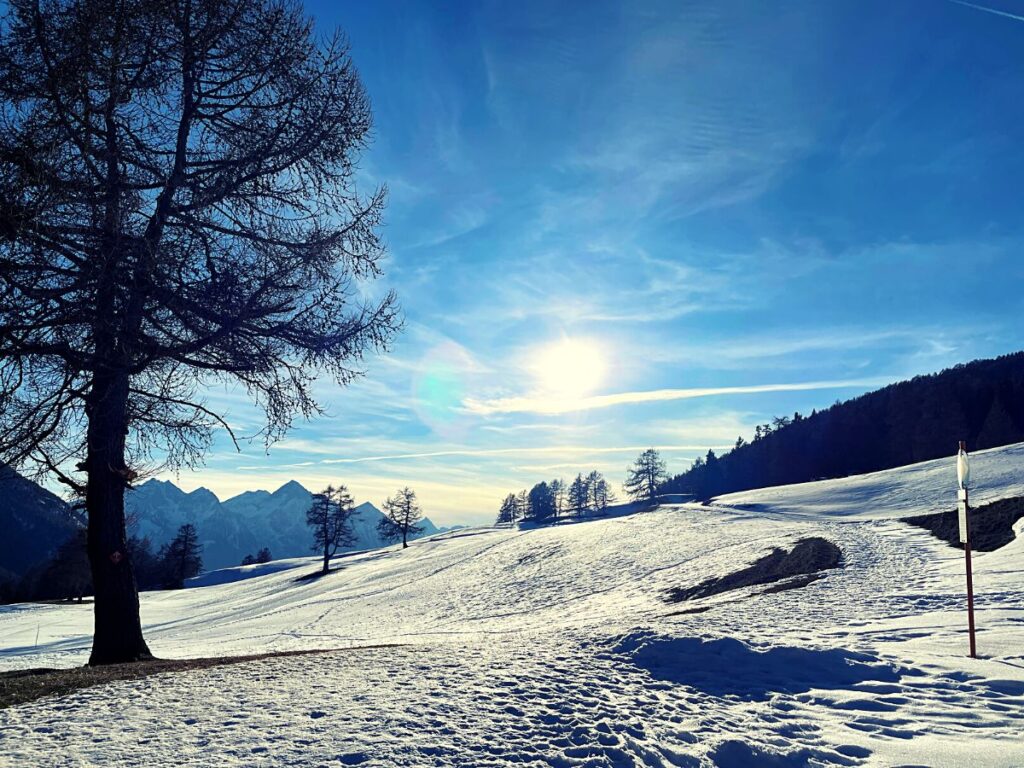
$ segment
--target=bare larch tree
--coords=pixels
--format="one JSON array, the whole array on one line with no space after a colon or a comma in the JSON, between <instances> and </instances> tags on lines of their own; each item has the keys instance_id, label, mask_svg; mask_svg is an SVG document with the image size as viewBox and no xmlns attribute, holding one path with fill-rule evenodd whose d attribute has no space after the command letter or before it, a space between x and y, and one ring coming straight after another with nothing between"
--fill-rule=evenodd
<instances>
[{"instance_id":1,"label":"bare larch tree","mask_svg":"<svg viewBox=\"0 0 1024 768\"><path fill-rule=\"evenodd\" d=\"M359 374L363 353L385 349L401 323L394 295L373 289L385 251L377 233L384 202L383 188L362 197L355 188L356 160L368 141L370 106L342 36L319 37L299 4L290 0L9 0L0 24L0 461L49 472L81 496L88 515L88 550L95 588L95 628L91 665L150 658L141 629L136 581L126 552L124 493L143 468L198 464L217 426L229 427L201 396L210 385L231 382L246 390L268 416L260 437L272 442L297 417L319 413L310 385L323 372L344 386Z\"/></svg>"},{"instance_id":2,"label":"bare larch tree","mask_svg":"<svg viewBox=\"0 0 1024 768\"><path fill-rule=\"evenodd\" d=\"M423 518L423 512L417 501L416 492L405 486L393 496L385 500L383 507L384 516L378 523L377 529L380 536L386 541L402 541L403 549L408 547L408 538L422 532L422 526L417 525Z\"/></svg>"},{"instance_id":3,"label":"bare larch tree","mask_svg":"<svg viewBox=\"0 0 1024 768\"><path fill-rule=\"evenodd\" d=\"M627 469L627 477L623 485L624 489L629 497L635 500L654 500L658 493L660 486L668 480L665 463L656 449L651 448L642 452L635 461L632 466Z\"/></svg>"},{"instance_id":4,"label":"bare larch tree","mask_svg":"<svg viewBox=\"0 0 1024 768\"><path fill-rule=\"evenodd\" d=\"M336 487L329 485L323 490L312 496L311 503L306 513L306 520L312 531L314 540L312 551L322 554L322 573L328 573L330 560L340 547L353 545L356 541L351 518L356 513L353 500L345 485Z\"/></svg>"}]
</instances>

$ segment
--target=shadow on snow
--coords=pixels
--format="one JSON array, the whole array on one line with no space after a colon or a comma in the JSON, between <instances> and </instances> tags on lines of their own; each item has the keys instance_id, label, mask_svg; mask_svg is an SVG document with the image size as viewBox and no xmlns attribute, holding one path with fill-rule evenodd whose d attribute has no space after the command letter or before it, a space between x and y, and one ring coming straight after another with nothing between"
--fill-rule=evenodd
<instances>
[{"instance_id":1,"label":"shadow on snow","mask_svg":"<svg viewBox=\"0 0 1024 768\"><path fill-rule=\"evenodd\" d=\"M905 675L920 674L913 670L888 664L873 656L844 649L818 650L784 646L758 650L730 637L706 640L692 637L668 638L641 633L626 636L615 647L616 652L629 656L633 664L647 671L655 678L687 686L714 696L736 696L749 700L764 700L775 692L802 693L814 689L830 689L845 688L869 681L893 683Z\"/></svg>"}]
</instances>

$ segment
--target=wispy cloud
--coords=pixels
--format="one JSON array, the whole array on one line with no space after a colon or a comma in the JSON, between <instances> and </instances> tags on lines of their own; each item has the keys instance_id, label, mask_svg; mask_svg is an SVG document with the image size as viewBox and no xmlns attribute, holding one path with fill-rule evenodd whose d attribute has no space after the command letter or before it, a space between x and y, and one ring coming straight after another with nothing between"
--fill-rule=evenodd
<instances>
[{"instance_id":1,"label":"wispy cloud","mask_svg":"<svg viewBox=\"0 0 1024 768\"><path fill-rule=\"evenodd\" d=\"M647 343L633 345L632 351L636 357L660 364L691 364L698 360L714 370L750 370L758 368L804 367L811 356L819 362L826 356L849 358L851 351L888 352L905 359L912 356L954 352L969 344L971 340L997 329L992 323L971 322L954 325L923 324L880 328L863 325L782 328L755 334L727 337L715 335L695 340L668 340L659 336Z\"/></svg>"},{"instance_id":2,"label":"wispy cloud","mask_svg":"<svg viewBox=\"0 0 1024 768\"><path fill-rule=\"evenodd\" d=\"M324 459L276 466L284 468L294 468L318 465L357 464L369 462L383 462L452 457L478 457L516 455L587 455L634 453L653 447L649 445L640 445L601 447L569 445L489 449L460 448L432 451L373 455L353 457ZM659 445L654 447L662 451L684 451L688 452L703 450L708 446L688 445ZM235 468L240 471L265 471L267 467L259 465L242 465Z\"/></svg>"},{"instance_id":3,"label":"wispy cloud","mask_svg":"<svg viewBox=\"0 0 1024 768\"><path fill-rule=\"evenodd\" d=\"M742 394L753 394L831 389L867 388L888 383L888 378L875 377L866 379L738 386L673 389L627 392L594 396L572 400L562 400L533 396L502 398L484 401L470 399L464 400L464 407L469 411L483 416L505 413L527 413L556 414L610 407L619 405L669 401Z\"/></svg>"}]
</instances>

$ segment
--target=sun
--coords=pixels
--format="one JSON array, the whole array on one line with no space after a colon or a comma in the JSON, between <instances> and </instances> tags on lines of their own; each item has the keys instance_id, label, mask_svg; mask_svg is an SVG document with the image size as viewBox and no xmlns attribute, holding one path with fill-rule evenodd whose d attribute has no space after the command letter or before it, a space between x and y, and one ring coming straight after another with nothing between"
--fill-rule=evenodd
<instances>
[{"instance_id":1,"label":"sun","mask_svg":"<svg viewBox=\"0 0 1024 768\"><path fill-rule=\"evenodd\" d=\"M604 356L600 347L592 341L565 337L540 348L532 365L540 386L546 395L561 400L578 399L594 391L603 381L607 368Z\"/></svg>"}]
</instances>

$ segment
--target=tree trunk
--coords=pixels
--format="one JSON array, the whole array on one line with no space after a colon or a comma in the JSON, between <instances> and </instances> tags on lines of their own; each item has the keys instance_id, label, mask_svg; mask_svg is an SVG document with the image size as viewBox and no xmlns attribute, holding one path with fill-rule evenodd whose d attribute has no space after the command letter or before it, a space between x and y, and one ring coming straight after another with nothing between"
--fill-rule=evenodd
<instances>
[{"instance_id":1,"label":"tree trunk","mask_svg":"<svg viewBox=\"0 0 1024 768\"><path fill-rule=\"evenodd\" d=\"M329 572L329 556L327 548L325 547L323 555L323 565L322 572L325 574Z\"/></svg>"},{"instance_id":2,"label":"tree trunk","mask_svg":"<svg viewBox=\"0 0 1024 768\"><path fill-rule=\"evenodd\" d=\"M403 526L402 531L402 537L403 549L408 547L407 538L408 528Z\"/></svg>"},{"instance_id":3,"label":"tree trunk","mask_svg":"<svg viewBox=\"0 0 1024 768\"><path fill-rule=\"evenodd\" d=\"M124 509L124 494L128 472L125 462L125 442L127 418L128 374L123 371L102 371L95 374L90 400L86 468L87 474L86 507L88 515L88 552L95 593L95 630L90 665L130 662L153 658L142 635L137 588L132 565L127 554Z\"/></svg>"}]
</instances>

